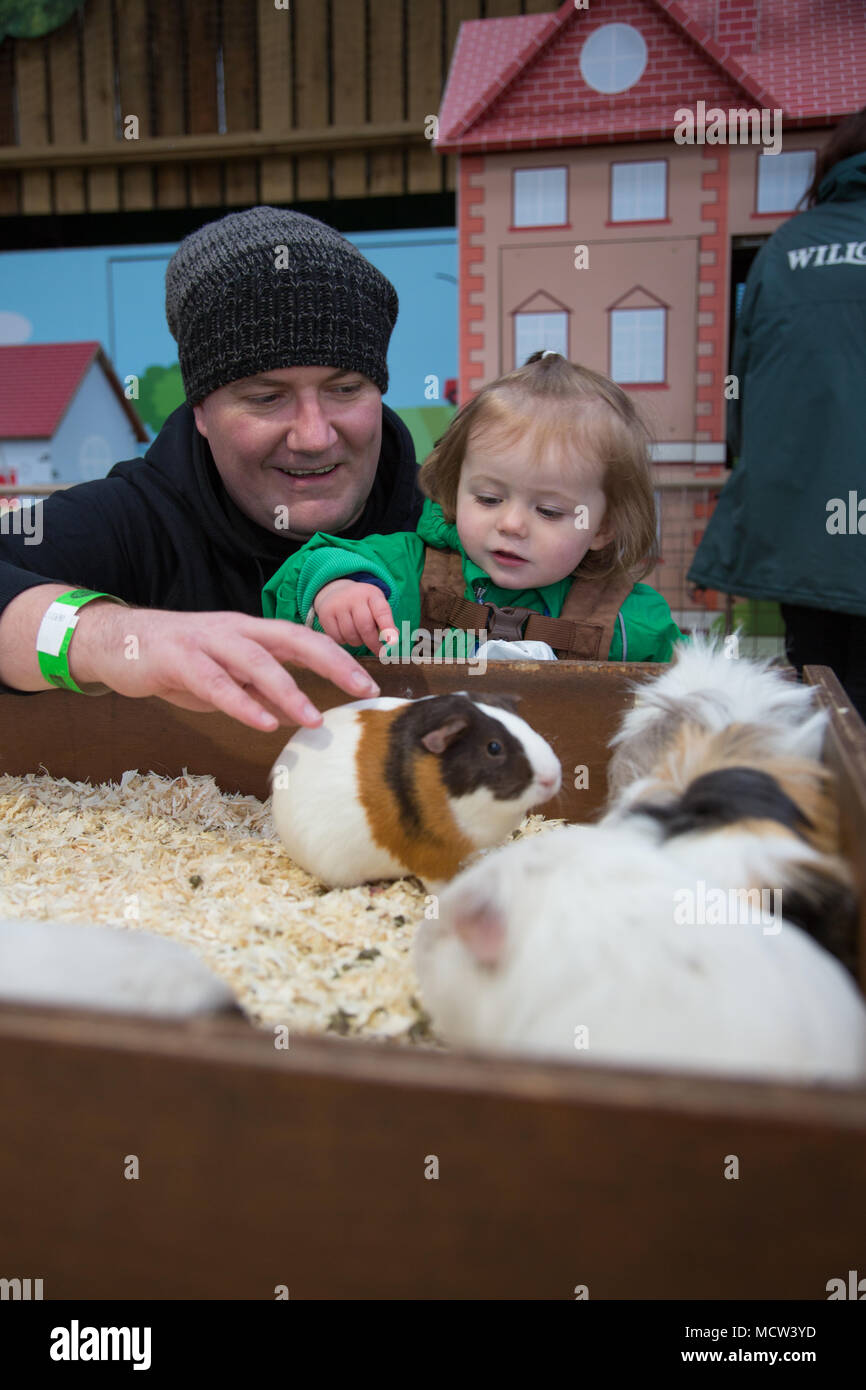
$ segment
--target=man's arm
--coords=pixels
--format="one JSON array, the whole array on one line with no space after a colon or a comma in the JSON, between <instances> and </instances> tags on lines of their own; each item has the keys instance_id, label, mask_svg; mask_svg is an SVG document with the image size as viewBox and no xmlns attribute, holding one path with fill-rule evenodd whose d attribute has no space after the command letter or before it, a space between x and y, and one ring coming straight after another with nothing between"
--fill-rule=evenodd
<instances>
[{"instance_id":1,"label":"man's arm","mask_svg":"<svg viewBox=\"0 0 866 1390\"><path fill-rule=\"evenodd\" d=\"M0 682L20 691L34 691L54 688L41 673L36 650L36 640L41 621L51 603L61 594L71 592L74 586L66 584L42 584L25 590L10 602L0 616ZM99 677L88 675L94 650L107 641L107 632L112 618L116 621L119 613L126 611L104 599L95 599L79 612L78 623L70 646L69 671L78 685L97 681Z\"/></svg>"},{"instance_id":2,"label":"man's arm","mask_svg":"<svg viewBox=\"0 0 866 1390\"><path fill-rule=\"evenodd\" d=\"M100 684L131 698L157 696L188 710L225 712L251 728L274 729L280 722L316 726L322 719L284 668L287 661L316 671L355 698L378 695L379 689L352 657L327 636L288 622L254 617L234 610L178 611L157 606L163 585L155 582L155 565L165 567L170 556L159 544L159 530L153 511L124 479L111 477L57 492L40 507L30 534L0 534L0 681L18 691L40 692L53 687L42 677L35 648L41 620L58 595L79 587L107 593L138 607L126 607L97 598L80 609L67 654L69 671L77 685Z\"/></svg>"},{"instance_id":3,"label":"man's arm","mask_svg":"<svg viewBox=\"0 0 866 1390\"><path fill-rule=\"evenodd\" d=\"M189 613L124 607L97 598L81 609L68 651L69 672L79 686L97 682L132 698L157 696L183 708L200 711L223 711L251 728L273 730L280 722L316 726L322 718L283 666L287 661L314 670L356 698L378 696L380 689L357 662L328 636L283 620L256 618L230 611ZM11 601L0 616L0 680L20 690L52 689L41 675L35 648L39 626L51 601L74 586L45 584L30 588Z\"/></svg>"}]
</instances>

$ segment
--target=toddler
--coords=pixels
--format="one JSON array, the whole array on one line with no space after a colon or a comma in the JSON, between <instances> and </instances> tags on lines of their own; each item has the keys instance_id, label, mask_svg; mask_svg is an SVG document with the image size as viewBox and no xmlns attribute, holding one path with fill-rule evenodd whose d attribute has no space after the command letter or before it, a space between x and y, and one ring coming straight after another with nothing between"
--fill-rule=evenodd
<instances>
[{"instance_id":1,"label":"toddler","mask_svg":"<svg viewBox=\"0 0 866 1390\"><path fill-rule=\"evenodd\" d=\"M664 598L641 580L656 561L656 522L646 429L629 397L609 378L551 352L538 352L520 368L492 382L460 410L420 470L419 483L426 499L416 531L351 540L318 532L279 568L263 590L263 615L302 622L324 631L354 654L408 658L410 642L435 624L438 659L469 657L486 638L547 641L560 658L666 663L680 634Z\"/></svg>"}]
</instances>

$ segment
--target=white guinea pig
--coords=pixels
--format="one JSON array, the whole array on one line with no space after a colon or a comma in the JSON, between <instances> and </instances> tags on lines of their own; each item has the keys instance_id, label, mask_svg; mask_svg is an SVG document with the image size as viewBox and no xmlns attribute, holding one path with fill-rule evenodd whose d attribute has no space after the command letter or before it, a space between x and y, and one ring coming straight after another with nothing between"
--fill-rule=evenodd
<instances>
[{"instance_id":1,"label":"white guinea pig","mask_svg":"<svg viewBox=\"0 0 866 1390\"><path fill-rule=\"evenodd\" d=\"M560 827L494 851L461 873L439 896L439 919L421 921L413 941L412 962L435 1030L450 1044L565 1058L572 1062L808 1080L861 1081L866 1075L866 1006L842 965L798 927L783 918L766 928L746 914L727 912L727 925L695 906L712 886L790 882L791 837L771 840L729 833L659 844L642 817L640 825ZM821 856L804 844L796 853L805 863Z\"/></svg>"},{"instance_id":2,"label":"white guinea pig","mask_svg":"<svg viewBox=\"0 0 866 1390\"><path fill-rule=\"evenodd\" d=\"M369 880L416 875L435 891L457 873L462 863L477 850L496 845L516 828L531 807L555 795L561 786L561 766L550 746L515 713L510 697L485 695L482 701L464 692L407 700L385 697L340 705L324 713L322 726L300 729L287 743L271 772L272 810L278 834L291 859L330 887L353 886Z\"/></svg>"},{"instance_id":3,"label":"white guinea pig","mask_svg":"<svg viewBox=\"0 0 866 1390\"><path fill-rule=\"evenodd\" d=\"M131 931L115 927L4 918L0 919L0 999L17 1003L100 1010L168 1017L236 1008L233 993L186 944L143 931Z\"/></svg>"}]
</instances>

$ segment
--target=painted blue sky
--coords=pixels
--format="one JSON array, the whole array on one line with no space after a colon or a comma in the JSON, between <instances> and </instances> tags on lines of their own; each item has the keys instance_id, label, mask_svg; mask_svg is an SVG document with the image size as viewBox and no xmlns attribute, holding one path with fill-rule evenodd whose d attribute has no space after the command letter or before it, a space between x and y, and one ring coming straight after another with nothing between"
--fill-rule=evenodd
<instances>
[{"instance_id":1,"label":"painted blue sky","mask_svg":"<svg viewBox=\"0 0 866 1390\"><path fill-rule=\"evenodd\" d=\"M121 379L131 373L141 376L149 365L169 366L177 360L176 345L169 332L164 315L164 269L177 244L0 253L0 343L96 340L102 343ZM431 404L424 396L425 376L437 374L442 392L447 378L457 376L457 245L455 229L436 228L351 235L347 237L396 285L401 307L389 351L390 389L385 399L394 408Z\"/></svg>"}]
</instances>

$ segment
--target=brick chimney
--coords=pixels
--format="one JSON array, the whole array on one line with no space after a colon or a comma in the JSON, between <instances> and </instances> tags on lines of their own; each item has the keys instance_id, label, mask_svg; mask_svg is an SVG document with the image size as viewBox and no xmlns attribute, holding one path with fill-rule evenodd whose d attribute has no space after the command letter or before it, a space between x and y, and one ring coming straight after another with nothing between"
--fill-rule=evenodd
<instances>
[{"instance_id":1,"label":"brick chimney","mask_svg":"<svg viewBox=\"0 0 866 1390\"><path fill-rule=\"evenodd\" d=\"M735 55L754 52L757 48L761 0L716 0L715 39L720 46Z\"/></svg>"}]
</instances>

